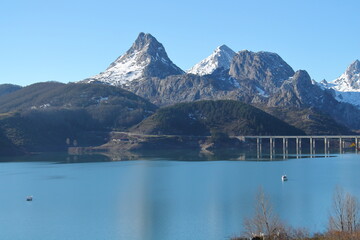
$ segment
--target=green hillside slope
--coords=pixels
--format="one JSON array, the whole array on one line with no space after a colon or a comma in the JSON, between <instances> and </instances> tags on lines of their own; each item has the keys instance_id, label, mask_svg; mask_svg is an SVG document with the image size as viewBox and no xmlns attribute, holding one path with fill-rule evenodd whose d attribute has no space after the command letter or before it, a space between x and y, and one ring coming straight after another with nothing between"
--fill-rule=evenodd
<instances>
[{"instance_id":1,"label":"green hillside slope","mask_svg":"<svg viewBox=\"0 0 360 240\"><path fill-rule=\"evenodd\" d=\"M96 84L65 84L53 82L37 83L0 97L0 112L2 112L0 120L0 140L27 151L36 151L59 150L65 149L70 145L87 146L101 144L106 141L106 133L112 130L123 130L138 123L153 113L157 107L140 97L125 90L112 86Z\"/></svg>"},{"instance_id":2,"label":"green hillside slope","mask_svg":"<svg viewBox=\"0 0 360 240\"><path fill-rule=\"evenodd\" d=\"M155 114L146 119L136 126L132 128L132 131L147 134L189 135L209 135L213 132L222 132L231 135L303 135L304 132L266 113L261 110L241 102L229 100L222 100L218 101L201 101L189 103L183 103L159 109Z\"/></svg>"}]
</instances>

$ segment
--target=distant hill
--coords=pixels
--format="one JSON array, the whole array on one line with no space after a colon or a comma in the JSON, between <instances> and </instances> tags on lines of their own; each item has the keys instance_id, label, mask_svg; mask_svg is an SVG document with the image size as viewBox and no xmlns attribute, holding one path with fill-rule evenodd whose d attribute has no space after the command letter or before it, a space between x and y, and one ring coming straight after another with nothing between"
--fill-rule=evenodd
<instances>
[{"instance_id":1,"label":"distant hill","mask_svg":"<svg viewBox=\"0 0 360 240\"><path fill-rule=\"evenodd\" d=\"M1 114L0 117L0 127L1 125L0 132L0 156L3 155L15 155L22 154L24 153L23 149L19 146L17 146L8 138L7 133L8 135L8 130L2 127L6 127L6 124L5 126L1 123L3 119L4 119L10 116L6 115L5 117L4 114Z\"/></svg>"},{"instance_id":2,"label":"distant hill","mask_svg":"<svg viewBox=\"0 0 360 240\"><path fill-rule=\"evenodd\" d=\"M120 88L112 86L100 84L65 84L54 82L48 82L34 84L9 94L0 97L0 141L6 142L20 149L27 151L36 151L61 150L70 145L88 146L101 144L107 141L106 134L112 130L123 130L136 124L152 114L157 108L156 106L136 95Z\"/></svg>"},{"instance_id":3,"label":"distant hill","mask_svg":"<svg viewBox=\"0 0 360 240\"><path fill-rule=\"evenodd\" d=\"M276 116L283 121L288 123L297 128L302 130L308 135L343 135L354 134L350 129L343 125L337 122L329 116L315 109L311 108L302 108L304 109L296 108L267 107L263 106L262 105L261 109L274 116Z\"/></svg>"},{"instance_id":4,"label":"distant hill","mask_svg":"<svg viewBox=\"0 0 360 240\"><path fill-rule=\"evenodd\" d=\"M132 93L117 87L101 84L74 84L72 83L66 84L55 82L45 82L43 83L37 83L21 89L15 92L0 97L0 113L19 111L23 114L28 114L32 115L38 112L51 112L55 114L56 111L63 110L83 112L87 114L95 121L97 121L100 127L111 128L118 128L120 129L129 127L141 121L146 117L152 114L157 108L157 107L140 97Z\"/></svg>"},{"instance_id":5,"label":"distant hill","mask_svg":"<svg viewBox=\"0 0 360 240\"><path fill-rule=\"evenodd\" d=\"M106 142L107 132L98 128L94 128L93 121L91 118L86 119L83 112L67 110L49 111L33 112L26 114L21 114L17 113L9 115L0 119L0 140L12 148L14 152L18 151L23 152L52 151L61 151L65 150L67 146L89 146L101 144ZM0 149L1 154L11 153Z\"/></svg>"},{"instance_id":6,"label":"distant hill","mask_svg":"<svg viewBox=\"0 0 360 240\"><path fill-rule=\"evenodd\" d=\"M213 132L222 132L231 135L304 135L304 132L266 113L261 110L247 104L238 101L228 100L219 100L217 101L200 101L188 103L182 103L160 109L154 114L131 129L132 131L145 134L185 135L209 135Z\"/></svg>"},{"instance_id":7,"label":"distant hill","mask_svg":"<svg viewBox=\"0 0 360 240\"><path fill-rule=\"evenodd\" d=\"M10 84L0 84L0 96L8 94L18 90L22 88L21 86Z\"/></svg>"}]
</instances>

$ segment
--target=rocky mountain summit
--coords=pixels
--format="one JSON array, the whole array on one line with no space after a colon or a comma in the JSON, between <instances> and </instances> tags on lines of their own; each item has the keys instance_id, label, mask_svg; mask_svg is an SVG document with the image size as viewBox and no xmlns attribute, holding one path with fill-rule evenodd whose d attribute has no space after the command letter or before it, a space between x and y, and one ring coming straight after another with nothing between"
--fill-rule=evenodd
<instances>
[{"instance_id":1,"label":"rocky mountain summit","mask_svg":"<svg viewBox=\"0 0 360 240\"><path fill-rule=\"evenodd\" d=\"M269 52L257 52L257 53L246 50L237 53L234 57L231 64L229 74L233 77L239 81L249 81L249 80L271 92L276 92L276 88L280 87L282 83L290 77L294 75L294 71L278 54Z\"/></svg>"},{"instance_id":2,"label":"rocky mountain summit","mask_svg":"<svg viewBox=\"0 0 360 240\"><path fill-rule=\"evenodd\" d=\"M227 70L230 68L230 64L235 54L235 52L227 46L226 45L222 45L218 47L217 47L211 55L198 63L191 68L191 69L186 72L189 73L201 76L211 74L216 70L220 68Z\"/></svg>"},{"instance_id":3,"label":"rocky mountain summit","mask_svg":"<svg viewBox=\"0 0 360 240\"><path fill-rule=\"evenodd\" d=\"M172 75L182 74L185 73L170 60L162 44L157 41L151 34L140 33L138 37L129 50L123 55L118 58L103 72L82 81L87 83L96 82L100 82L118 86L126 86L133 81L138 81L150 77L154 77L163 78Z\"/></svg>"},{"instance_id":4,"label":"rocky mountain summit","mask_svg":"<svg viewBox=\"0 0 360 240\"><path fill-rule=\"evenodd\" d=\"M308 73L303 70L299 70L293 76L283 83L278 92L271 97L267 103L267 107L278 107L304 109L313 109L329 116L338 122L343 124L351 128L359 128L360 126L357 119L360 119L360 111L354 106L350 104L337 101L332 95L331 91L324 90L316 84L313 83Z\"/></svg>"}]
</instances>

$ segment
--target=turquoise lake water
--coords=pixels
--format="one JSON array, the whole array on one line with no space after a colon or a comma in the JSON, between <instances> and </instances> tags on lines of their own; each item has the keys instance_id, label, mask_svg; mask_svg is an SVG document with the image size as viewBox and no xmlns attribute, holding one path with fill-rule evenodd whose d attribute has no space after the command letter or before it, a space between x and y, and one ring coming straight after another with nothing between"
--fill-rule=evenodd
<instances>
[{"instance_id":1,"label":"turquoise lake water","mask_svg":"<svg viewBox=\"0 0 360 240\"><path fill-rule=\"evenodd\" d=\"M338 186L360 198L360 154L334 154L330 157L296 158L284 161L242 161L243 157L225 159L208 157L213 161L195 161L204 160L201 156L191 155L184 159L180 158L185 154L175 153L176 157L158 157L154 154L131 161L109 161L107 157L101 156L81 157L51 154L39 157L17 158L18 162L0 162L0 239L18 240L68 240L111 239L141 240L186 239L206 240L213 239L228 239L233 236L241 234L243 230L242 223L244 218L252 215L256 192L261 187L270 198L275 210L283 221L295 227L307 227L311 232L324 231L326 227L334 190ZM282 182L280 176L286 172L290 181ZM24 201L27 195L33 195L34 200L30 202ZM129 158L136 159L136 155Z\"/></svg>"}]
</instances>

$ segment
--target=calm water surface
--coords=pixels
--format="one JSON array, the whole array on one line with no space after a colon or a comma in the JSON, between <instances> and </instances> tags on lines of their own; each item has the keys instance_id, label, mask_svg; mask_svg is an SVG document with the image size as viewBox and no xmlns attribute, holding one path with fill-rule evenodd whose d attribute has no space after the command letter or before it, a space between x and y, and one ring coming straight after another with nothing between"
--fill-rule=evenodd
<instances>
[{"instance_id":1,"label":"calm water surface","mask_svg":"<svg viewBox=\"0 0 360 240\"><path fill-rule=\"evenodd\" d=\"M339 185L349 192L360 198L360 155L353 154L333 155L329 157L302 158L283 161L235 161L232 157L230 161L188 161L202 159L201 156L188 156L187 161L178 161L178 157L185 155L178 152L175 157L165 157L147 156L135 161L108 161L106 157L98 156L84 157L80 159L62 154L31 157L32 162L24 162L20 158L18 162L0 162L0 239L68 240L113 239L139 240L148 239L194 239L198 240L227 239L242 232L242 220L253 213L253 204L256 192L260 185L270 197L276 211L283 220L295 227L307 227L313 232L325 230L334 188ZM284 183L279 179L285 172L290 180ZM25 202L26 195L34 195L34 202ZM132 160L138 158L131 155ZM68 165L63 162L73 162Z\"/></svg>"}]
</instances>

